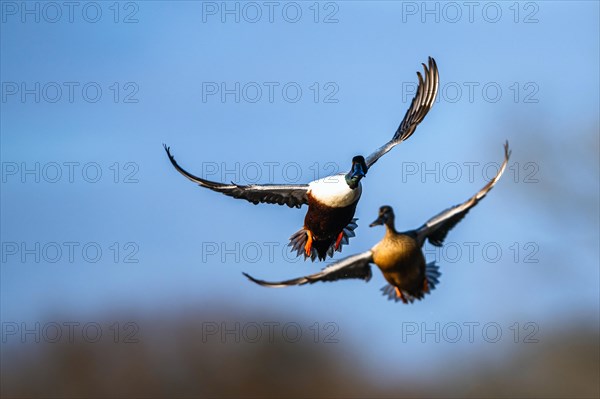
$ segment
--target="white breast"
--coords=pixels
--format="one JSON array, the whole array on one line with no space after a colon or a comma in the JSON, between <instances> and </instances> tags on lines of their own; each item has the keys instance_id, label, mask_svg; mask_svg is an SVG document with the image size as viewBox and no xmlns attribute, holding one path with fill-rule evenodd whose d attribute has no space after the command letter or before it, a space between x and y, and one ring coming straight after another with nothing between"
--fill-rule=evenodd
<instances>
[{"instance_id":1,"label":"white breast","mask_svg":"<svg viewBox=\"0 0 600 399\"><path fill-rule=\"evenodd\" d=\"M361 195L362 189L360 182L356 189L351 189L346 182L344 174L340 174L336 175L330 176L309 183L309 193L317 200L323 204L332 207L345 207L357 201Z\"/></svg>"}]
</instances>

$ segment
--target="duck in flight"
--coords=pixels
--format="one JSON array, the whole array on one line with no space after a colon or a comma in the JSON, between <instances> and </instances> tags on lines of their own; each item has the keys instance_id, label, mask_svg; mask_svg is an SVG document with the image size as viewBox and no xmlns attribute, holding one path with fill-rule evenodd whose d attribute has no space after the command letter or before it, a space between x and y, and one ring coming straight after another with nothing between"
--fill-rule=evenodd
<instances>
[{"instance_id":1,"label":"duck in flight","mask_svg":"<svg viewBox=\"0 0 600 399\"><path fill-rule=\"evenodd\" d=\"M504 160L496 176L472 197L463 203L442 211L417 229L399 233L395 229L393 209L389 206L381 206L378 217L370 226L386 225L386 232L384 238L368 251L350 256L333 263L319 272L308 276L279 282L269 282L257 279L247 274L243 273L250 280L262 286L271 287L284 287L345 279L362 279L368 282L372 275L371 264L376 264L389 284L382 288L383 294L390 299L407 303L422 299L428 293L439 283L440 272L434 262L426 264L422 248L427 239L433 246L442 246L447 234L494 186L503 174L510 156L507 142L504 147Z\"/></svg>"},{"instance_id":2,"label":"duck in flight","mask_svg":"<svg viewBox=\"0 0 600 399\"><path fill-rule=\"evenodd\" d=\"M328 254L331 258L335 251L341 251L342 245L348 243L349 238L354 236L354 230L357 226L354 216L356 207L362 192L361 180L377 160L398 144L410 137L431 108L436 98L439 84L439 76L437 66L434 59L429 57L428 66L423 64L424 74L417 72L419 83L415 96L401 123L390 141L365 158L360 155L353 157L350 171L316 180L308 184L296 185L275 184L251 185L226 184L207 180L196 176L183 169L176 161L170 151L170 147L164 146L170 161L176 170L190 180L201 186L235 198L244 199L254 204L265 203L284 205L300 208L304 204L308 205L303 228L291 236L289 246L299 255L304 254L304 258L324 260Z\"/></svg>"}]
</instances>

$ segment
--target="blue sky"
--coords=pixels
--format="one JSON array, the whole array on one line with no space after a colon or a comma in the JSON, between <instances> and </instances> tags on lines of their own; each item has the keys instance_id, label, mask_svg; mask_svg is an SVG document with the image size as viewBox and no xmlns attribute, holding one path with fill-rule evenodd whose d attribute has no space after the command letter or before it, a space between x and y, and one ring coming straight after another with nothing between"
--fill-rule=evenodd
<instances>
[{"instance_id":1,"label":"blue sky","mask_svg":"<svg viewBox=\"0 0 600 399\"><path fill-rule=\"evenodd\" d=\"M51 24L54 14L40 3L40 23L27 14L23 23L21 3L2 2L1 47L1 153L2 161L1 222L3 253L0 275L2 320L45 320L54 316L91 318L109 312L128 311L135 315L165 314L188 306L204 308L227 306L247 313L283 314L290 320L337 322L343 343L371 342L363 351L367 364L388 364L399 356L418 356L416 371L444 361L440 353L470 353L501 359L501 346L482 343L400 345L396 352L388 347L400 339L401 323L498 322L506 333L513 323L537 322L542 336L583 318L598 323L598 213L599 43L597 2L497 2L501 15L488 3L478 3L469 22L469 9L460 7L461 17L442 3L426 3L440 14L424 14L421 2L359 2L318 3L319 16L313 2L279 3L269 23L267 7L258 2L263 17L253 24L254 12L238 2L240 22L227 13L221 21L222 2L121 2L118 17L108 1L96 3L102 12L97 23L77 8L70 23L65 8L59 21ZM383 203L396 207L398 229L415 228L442 209L465 200L484 185L483 166L502 161L502 143L508 139L513 150L510 168L494 190L448 236L449 247L463 250L459 260L439 259L442 275L439 287L425 300L409 307L385 301L378 290L385 283L378 271L371 282L352 281L273 291L250 284L241 275L242 270L269 280L316 272L323 265L286 261L282 251L290 235L301 227L305 211L269 205L256 206L196 187L173 171L160 145L169 143L178 161L192 173L215 172L211 177L248 182L258 169L261 182L287 182L299 171L302 183L333 169L346 170L353 155L370 153L390 138L409 105L416 72L429 55L438 60L441 96L414 136L380 160L363 182L364 193L357 211L360 226L343 256L368 249L380 239L384 231L367 227ZM32 247L77 242L72 263L64 250L56 263L47 262L50 252L38 263L6 252L14 242ZM86 260L80 249L88 244L103 251L97 263ZM224 97L205 90L237 87L241 89ZM21 175L23 167L33 169L38 162L40 177ZM223 252L238 245L240 260ZM474 179L468 179L466 163L473 163ZM451 168L458 165L462 176L454 180ZM422 175L424 169L433 170L438 162L439 173ZM504 339L502 348L522 349ZM497 259L483 248L502 250ZM476 248L471 262L465 243ZM297 8L302 12L297 23L291 21ZM265 253L269 245L275 248L273 259ZM58 163L61 176L51 183ZM138 263L124 263L127 253ZM23 84L33 92L22 97ZM94 103L97 87L102 93Z\"/></svg>"}]
</instances>

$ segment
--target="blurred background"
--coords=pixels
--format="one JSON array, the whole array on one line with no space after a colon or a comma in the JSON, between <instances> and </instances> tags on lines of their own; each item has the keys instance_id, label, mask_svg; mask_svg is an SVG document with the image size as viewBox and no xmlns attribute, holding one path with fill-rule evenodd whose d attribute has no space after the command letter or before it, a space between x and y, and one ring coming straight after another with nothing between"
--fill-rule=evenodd
<instances>
[{"instance_id":1,"label":"blurred background","mask_svg":"<svg viewBox=\"0 0 600 399\"><path fill-rule=\"evenodd\" d=\"M431 397L596 397L600 396L599 293L599 7L597 2L245 2L101 2L61 3L1 1L1 133L1 392L3 397L257 397ZM422 301L409 305L386 301L379 290L386 282L376 269L371 282L349 281L277 290L258 287L242 277L242 270L262 279L290 278L318 271L324 264L304 262L287 253L287 238L302 226L305 211L236 200L199 188L179 175L169 163L161 144L168 143L181 166L204 178L241 183L303 183L349 168L351 156L370 153L390 138L413 98L421 62L435 56L441 74L438 101L412 137L381 159L364 180L357 234L335 259L368 249L382 237L384 229L367 227L383 203L395 207L399 231L416 228L436 213L471 196L494 175L502 158L502 142L509 140L513 152L509 167L495 189L449 234L444 249L424 248L428 259L437 261L442 273L440 284Z\"/></svg>"}]
</instances>

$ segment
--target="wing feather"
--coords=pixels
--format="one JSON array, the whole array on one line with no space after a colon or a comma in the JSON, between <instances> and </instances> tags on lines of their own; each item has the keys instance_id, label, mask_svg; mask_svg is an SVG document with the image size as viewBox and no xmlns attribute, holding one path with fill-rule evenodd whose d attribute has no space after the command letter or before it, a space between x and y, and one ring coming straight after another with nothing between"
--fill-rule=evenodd
<instances>
[{"instance_id":1,"label":"wing feather","mask_svg":"<svg viewBox=\"0 0 600 399\"><path fill-rule=\"evenodd\" d=\"M177 171L190 180L205 188L222 193L233 198L244 199L254 204L265 203L284 205L299 208L304 204L308 204L308 185L276 185L272 184L266 185L249 185L225 184L200 178L188 172L178 165L170 151L170 147L163 145L171 163Z\"/></svg>"},{"instance_id":2,"label":"wing feather","mask_svg":"<svg viewBox=\"0 0 600 399\"><path fill-rule=\"evenodd\" d=\"M463 203L447 209L443 211L429 220L416 231L417 241L421 246L427 238L431 244L437 246L441 246L448 232L461 221L471 208L478 204L494 186L501 177L505 170L510 156L510 151L507 141L504 145L504 160L496 176L489 182L478 192L472 197Z\"/></svg>"},{"instance_id":3,"label":"wing feather","mask_svg":"<svg viewBox=\"0 0 600 399\"><path fill-rule=\"evenodd\" d=\"M424 76L417 72L419 83L418 88L409 108L391 140L367 157L366 162L369 168L382 156L391 150L394 146L407 139L413 134L419 124L427 114L435 102L439 86L439 74L436 62L432 57L429 57L429 68L423 63Z\"/></svg>"},{"instance_id":4,"label":"wing feather","mask_svg":"<svg viewBox=\"0 0 600 399\"><path fill-rule=\"evenodd\" d=\"M277 282L270 282L257 279L245 273L243 273L248 279L259 285L268 287L277 288L299 285L312 284L316 282L335 281L343 279L362 279L366 281L370 280L372 273L370 264L372 261L372 251L365 252L350 256L333 263L319 272L314 274L294 279Z\"/></svg>"}]
</instances>

